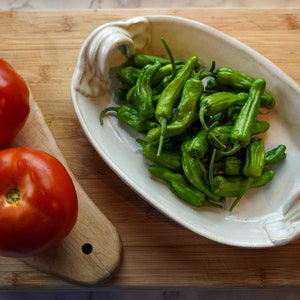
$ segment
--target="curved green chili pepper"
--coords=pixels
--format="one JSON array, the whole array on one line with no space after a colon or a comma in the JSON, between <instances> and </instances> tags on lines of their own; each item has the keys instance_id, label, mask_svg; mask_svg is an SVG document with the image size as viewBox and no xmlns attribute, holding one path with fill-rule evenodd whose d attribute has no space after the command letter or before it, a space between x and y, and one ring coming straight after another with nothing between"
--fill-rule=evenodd
<instances>
[{"instance_id":1,"label":"curved green chili pepper","mask_svg":"<svg viewBox=\"0 0 300 300\"><path fill-rule=\"evenodd\" d=\"M218 124L223 124L224 122L224 120L225 116L223 112L220 112L213 115L209 116L206 117L206 125L208 126L209 130L211 130L211 126L213 126L213 128ZM199 121L199 118L198 119Z\"/></svg>"},{"instance_id":2,"label":"curved green chili pepper","mask_svg":"<svg viewBox=\"0 0 300 300\"><path fill-rule=\"evenodd\" d=\"M254 81L253 78L246 74L240 71L235 70L231 68L225 67L219 67L216 73L215 81L217 85L225 86L229 86L234 88L240 90L246 91L249 90Z\"/></svg>"},{"instance_id":3,"label":"curved green chili pepper","mask_svg":"<svg viewBox=\"0 0 300 300\"><path fill-rule=\"evenodd\" d=\"M133 62L134 66L139 67L137 68L142 68L149 64L151 65L158 61L162 66L170 63L170 59L155 55L149 54L138 53L133 56Z\"/></svg>"},{"instance_id":4,"label":"curved green chili pepper","mask_svg":"<svg viewBox=\"0 0 300 300\"><path fill-rule=\"evenodd\" d=\"M226 177L221 175L217 175L219 176L214 177L214 183L212 191L217 195L221 197L237 197L240 195L241 191L247 183L248 182L248 178L244 176L238 176ZM250 188L255 188L264 186L272 180L275 174L273 170L268 170L263 172L261 176L253 179L251 183Z\"/></svg>"},{"instance_id":5,"label":"curved green chili pepper","mask_svg":"<svg viewBox=\"0 0 300 300\"><path fill-rule=\"evenodd\" d=\"M216 139L211 132L211 128L208 128L205 121L205 115L214 115L218 113L226 110L234 105L243 105L248 98L248 94L244 93L235 94L228 92L218 92L204 97L201 101L199 113L199 118L202 125L204 129L208 132L208 136L213 139L218 148L224 149L227 147L219 141L221 140Z\"/></svg>"},{"instance_id":6,"label":"curved green chili pepper","mask_svg":"<svg viewBox=\"0 0 300 300\"><path fill-rule=\"evenodd\" d=\"M226 114L224 118L226 121L224 125L233 125L238 115L239 114L242 107L242 106L239 105L235 105L231 107L224 113Z\"/></svg>"},{"instance_id":7,"label":"curved green chili pepper","mask_svg":"<svg viewBox=\"0 0 300 300\"><path fill-rule=\"evenodd\" d=\"M207 134L206 130L202 129L200 130L199 130L197 134L193 137L191 139L186 145L186 150L189 155L195 158L203 158L209 149L210 145L207 138Z\"/></svg>"},{"instance_id":8,"label":"curved green chili pepper","mask_svg":"<svg viewBox=\"0 0 300 300\"><path fill-rule=\"evenodd\" d=\"M214 173L220 174L220 173L224 175L225 176L238 176L242 175L242 170L244 162L243 159L240 158L235 156L227 156L222 160L216 163L215 163L214 167L216 168L216 172Z\"/></svg>"},{"instance_id":9,"label":"curved green chili pepper","mask_svg":"<svg viewBox=\"0 0 300 300\"><path fill-rule=\"evenodd\" d=\"M215 201L219 201L220 197L214 194L210 189L208 185L207 171L200 159L190 156L187 151L188 145L190 141L188 139L182 144L181 148L182 158L182 166L185 176L190 183L196 188L205 194L211 199Z\"/></svg>"},{"instance_id":10,"label":"curved green chili pepper","mask_svg":"<svg viewBox=\"0 0 300 300\"><path fill-rule=\"evenodd\" d=\"M246 102L243 106L233 126L231 133L231 139L233 143L233 148L228 151L221 151L222 154L227 155L231 155L238 151L241 148L246 147L250 143L252 135L252 129L256 122L260 107L261 94L263 94L266 84L264 79L261 78L254 81L249 91L249 96Z\"/></svg>"},{"instance_id":11,"label":"curved green chili pepper","mask_svg":"<svg viewBox=\"0 0 300 300\"><path fill-rule=\"evenodd\" d=\"M173 108L182 91L183 88L186 81L190 76L195 67L198 62L197 56L193 56L187 60L185 64L175 76L175 77L166 87L162 92L160 96L156 107L155 114L157 120L161 126L161 132L158 150L158 156L162 148L164 138L168 120L171 118Z\"/></svg>"},{"instance_id":12,"label":"curved green chili pepper","mask_svg":"<svg viewBox=\"0 0 300 300\"><path fill-rule=\"evenodd\" d=\"M135 103L134 94L136 87L136 85L135 85L131 87L127 92L125 96L125 101L134 106L136 106Z\"/></svg>"},{"instance_id":13,"label":"curved green chili pepper","mask_svg":"<svg viewBox=\"0 0 300 300\"><path fill-rule=\"evenodd\" d=\"M116 71L116 77L120 82L129 86L132 87L136 84L138 79L141 75L142 69L130 65L128 66L122 67ZM171 63L162 66L158 69L153 78L152 86L154 86L161 82L165 77L173 73L173 68ZM183 64L179 64L175 66L176 70L179 70Z\"/></svg>"},{"instance_id":14,"label":"curved green chili pepper","mask_svg":"<svg viewBox=\"0 0 300 300\"><path fill-rule=\"evenodd\" d=\"M262 106L267 108L268 109L272 109L275 105L275 99L269 94L265 92L264 92L262 96L261 97L261 104Z\"/></svg>"},{"instance_id":15,"label":"curved green chili pepper","mask_svg":"<svg viewBox=\"0 0 300 300\"><path fill-rule=\"evenodd\" d=\"M180 173L174 173L166 168L159 167L152 165L148 167L149 172L154 176L163 180L168 184L173 193L186 202L193 206L202 207L202 206L217 207L223 207L220 205L212 202L208 200L206 195L197 189L188 184L184 178Z\"/></svg>"},{"instance_id":16,"label":"curved green chili pepper","mask_svg":"<svg viewBox=\"0 0 300 300\"><path fill-rule=\"evenodd\" d=\"M160 95L162 92L166 87L173 79L175 75L174 70L171 68L173 67L172 64L169 64L162 67L160 69L169 67L168 68L168 75L166 71L165 70L166 75L159 81L160 77L160 73L156 75L153 81L154 88L153 86L153 95L154 101L158 102ZM181 69L183 65L176 65L175 68L175 72L177 72Z\"/></svg>"},{"instance_id":17,"label":"curved green chili pepper","mask_svg":"<svg viewBox=\"0 0 300 300\"><path fill-rule=\"evenodd\" d=\"M265 165L269 165L274 164L286 158L287 154L285 153L286 149L286 146L282 144L279 145L272 149L267 152L266 151L265 158Z\"/></svg>"},{"instance_id":18,"label":"curved green chili pepper","mask_svg":"<svg viewBox=\"0 0 300 300\"><path fill-rule=\"evenodd\" d=\"M104 119L104 116L107 112L112 111L117 112L117 118L121 121L133 128L137 131L141 133L144 133L148 131L155 126L158 126L153 122L149 120L141 120L141 119L137 110L131 106L129 105L125 105L125 104L118 107L108 107L102 110L99 117L100 124L103 126L104 122L103 117Z\"/></svg>"},{"instance_id":19,"label":"curved green chili pepper","mask_svg":"<svg viewBox=\"0 0 300 300\"><path fill-rule=\"evenodd\" d=\"M180 101L177 107L175 112L166 127L164 137L165 138L177 135L185 131L193 122L195 118L196 113L197 105L204 89L204 87L201 81L197 79L193 78L189 78L185 83L183 89ZM161 134L161 127L157 127L152 129L147 133L146 140L149 142L154 143L158 142Z\"/></svg>"},{"instance_id":20,"label":"curved green chili pepper","mask_svg":"<svg viewBox=\"0 0 300 300\"><path fill-rule=\"evenodd\" d=\"M220 112L224 111L233 106L238 105L243 105L246 101L248 97L248 93L240 93L236 94L229 92L218 92L211 94L201 99L199 115L200 121L202 125L205 130L208 130L208 126L206 124L205 119L205 115L214 115Z\"/></svg>"},{"instance_id":21,"label":"curved green chili pepper","mask_svg":"<svg viewBox=\"0 0 300 300\"><path fill-rule=\"evenodd\" d=\"M246 149L246 154L245 161L242 172L246 177L250 178L257 177L261 176L262 173L265 165L265 149L264 142L262 138L258 138L260 139L254 139L254 140L250 142Z\"/></svg>"},{"instance_id":22,"label":"curved green chili pepper","mask_svg":"<svg viewBox=\"0 0 300 300\"><path fill-rule=\"evenodd\" d=\"M148 64L143 68L135 86L133 88L133 92L132 94L134 106L136 107L139 112L141 119L145 120L145 119L154 117L155 113L155 109L152 100L152 89L151 87L153 78L156 73L160 67L160 63L157 61L152 65Z\"/></svg>"},{"instance_id":23,"label":"curved green chili pepper","mask_svg":"<svg viewBox=\"0 0 300 300\"><path fill-rule=\"evenodd\" d=\"M143 155L154 163L162 167L169 168L167 169L178 171L182 170L182 160L181 153L179 152L172 151L163 149L160 156L157 156L157 148L155 144L148 143L142 140L138 139L137 142L142 146L143 150Z\"/></svg>"},{"instance_id":24,"label":"curved green chili pepper","mask_svg":"<svg viewBox=\"0 0 300 300\"><path fill-rule=\"evenodd\" d=\"M222 126L217 126L211 129L211 134L222 143L226 145L229 145L233 143L231 134L233 127L232 125L224 125ZM266 132L269 128L270 126L269 122L265 121L257 121L252 128L251 133L252 136ZM213 139L208 135L207 137L210 143L215 147L219 146L217 144L216 146L214 139Z\"/></svg>"},{"instance_id":25,"label":"curved green chili pepper","mask_svg":"<svg viewBox=\"0 0 300 300\"><path fill-rule=\"evenodd\" d=\"M239 202L242 197L247 191L251 186L253 179L261 176L265 165L265 148L263 139L259 138L259 139L251 141L247 147L246 152L245 162L242 171L243 175L247 177L247 181L245 185L241 190L240 193L231 206L229 210L231 212Z\"/></svg>"},{"instance_id":26,"label":"curved green chili pepper","mask_svg":"<svg viewBox=\"0 0 300 300\"><path fill-rule=\"evenodd\" d=\"M125 66L127 67L123 67L117 70L116 77L121 83L126 84L132 87L133 86L135 85L141 73L141 69L133 67L134 66Z\"/></svg>"},{"instance_id":27,"label":"curved green chili pepper","mask_svg":"<svg viewBox=\"0 0 300 300\"><path fill-rule=\"evenodd\" d=\"M226 90L226 87L229 87L232 92L236 90L248 92L251 86L255 80L250 76L240 71L230 68L226 67L222 67L217 70L214 80L209 81L208 88L217 90L220 89ZM275 105L275 99L271 95L266 92L264 92L261 98L261 105L271 110Z\"/></svg>"},{"instance_id":28,"label":"curved green chili pepper","mask_svg":"<svg viewBox=\"0 0 300 300\"><path fill-rule=\"evenodd\" d=\"M165 58L157 55L148 54L144 54L140 53L142 54L135 54L133 58L133 64L138 67L141 68L149 64L154 64L155 61L157 61L163 66L171 63L171 61L169 58ZM187 61L183 60L175 60L175 64L183 64Z\"/></svg>"},{"instance_id":29,"label":"curved green chili pepper","mask_svg":"<svg viewBox=\"0 0 300 300\"><path fill-rule=\"evenodd\" d=\"M267 132L270 127L270 123L266 121L257 121L252 128L251 131L252 136L255 135Z\"/></svg>"},{"instance_id":30,"label":"curved green chili pepper","mask_svg":"<svg viewBox=\"0 0 300 300\"><path fill-rule=\"evenodd\" d=\"M154 89L153 87L154 91L156 88L158 91L158 87L154 87L161 83L164 79L170 75L173 75L174 77L173 71L174 73L173 66L170 62L169 64L163 66L159 68L159 69L155 75L153 79L153 83ZM181 69L182 65L183 64L178 64L176 65L175 66L175 70L177 71ZM161 90L162 92L162 89Z\"/></svg>"}]
</instances>

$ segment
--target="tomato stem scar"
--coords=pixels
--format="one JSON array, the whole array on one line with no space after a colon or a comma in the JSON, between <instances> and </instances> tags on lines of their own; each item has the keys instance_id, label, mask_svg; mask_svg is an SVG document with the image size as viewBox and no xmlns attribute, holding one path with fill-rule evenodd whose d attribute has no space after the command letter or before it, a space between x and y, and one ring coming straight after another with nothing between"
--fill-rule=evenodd
<instances>
[{"instance_id":1,"label":"tomato stem scar","mask_svg":"<svg viewBox=\"0 0 300 300\"><path fill-rule=\"evenodd\" d=\"M6 203L9 205L15 205L22 200L21 193L20 189L16 187L12 187L14 188L11 188L6 192L5 197Z\"/></svg>"}]
</instances>

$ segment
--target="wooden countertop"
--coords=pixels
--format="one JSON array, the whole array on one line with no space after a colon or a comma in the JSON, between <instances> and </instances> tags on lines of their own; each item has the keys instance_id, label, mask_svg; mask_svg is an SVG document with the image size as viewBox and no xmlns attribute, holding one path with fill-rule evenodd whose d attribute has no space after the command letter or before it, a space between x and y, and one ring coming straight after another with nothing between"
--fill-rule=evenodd
<instances>
[{"instance_id":1,"label":"wooden countertop","mask_svg":"<svg viewBox=\"0 0 300 300\"><path fill-rule=\"evenodd\" d=\"M250 46L271 60L300 84L300 9L210 9L203 9L150 9L64 10L54 11L0 11L0 56L9 61L27 81L53 135L73 173L86 192L94 202L116 227L121 237L124 249L123 258L118 269L109 281L100 283L96 287L195 287L300 287L300 239L282 247L263 249L249 249L237 248L216 243L186 230L163 215L149 205L119 179L97 154L87 140L77 120L72 107L70 92L70 82L81 45L92 30L101 24L111 21L139 15L160 13L181 16L205 23L234 37ZM0 288L70 288L79 287L57 277L40 272L16 259L0 257Z\"/></svg>"}]
</instances>

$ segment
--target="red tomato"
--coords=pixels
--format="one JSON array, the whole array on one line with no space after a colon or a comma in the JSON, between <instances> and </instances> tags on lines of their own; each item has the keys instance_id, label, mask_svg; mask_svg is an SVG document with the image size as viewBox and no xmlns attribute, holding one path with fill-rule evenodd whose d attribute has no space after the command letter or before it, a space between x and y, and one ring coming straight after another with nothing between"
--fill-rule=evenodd
<instances>
[{"instance_id":1,"label":"red tomato","mask_svg":"<svg viewBox=\"0 0 300 300\"><path fill-rule=\"evenodd\" d=\"M25 123L29 114L30 110L29 99L29 90L24 80L14 69L9 63L2 59L0 59L0 149L7 148Z\"/></svg>"},{"instance_id":2,"label":"red tomato","mask_svg":"<svg viewBox=\"0 0 300 300\"><path fill-rule=\"evenodd\" d=\"M4 256L17 257L33 256L42 252L64 239L72 229L76 222L78 211L78 205L76 192L71 178L65 168L58 160L48 153L33 149L22 147L10 148L0 151L0 255Z\"/></svg>"}]
</instances>

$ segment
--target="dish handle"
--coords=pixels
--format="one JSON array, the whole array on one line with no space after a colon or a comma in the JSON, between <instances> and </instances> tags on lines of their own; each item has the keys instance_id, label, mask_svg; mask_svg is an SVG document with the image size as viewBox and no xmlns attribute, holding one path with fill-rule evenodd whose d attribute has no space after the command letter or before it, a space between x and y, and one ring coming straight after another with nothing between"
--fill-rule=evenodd
<instances>
[{"instance_id":1,"label":"dish handle","mask_svg":"<svg viewBox=\"0 0 300 300\"><path fill-rule=\"evenodd\" d=\"M137 52L141 52L149 42L150 36L149 32L150 28L149 20L144 17L135 17L129 19L113 22L99 26L91 33L81 48L77 66L73 79L79 92L88 97L96 97L105 95L108 89L109 83L109 72L111 65L113 56L117 50L125 57L125 61Z\"/></svg>"},{"instance_id":2,"label":"dish handle","mask_svg":"<svg viewBox=\"0 0 300 300\"><path fill-rule=\"evenodd\" d=\"M273 215L264 222L263 227L272 243L276 245L284 244L298 237L300 233L300 190L293 197L293 198L284 205L281 212Z\"/></svg>"}]
</instances>

